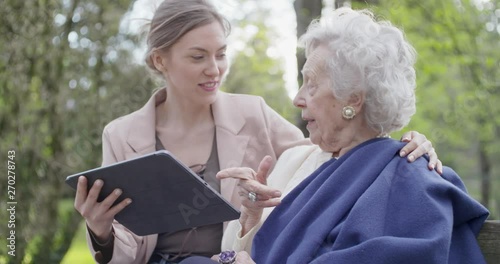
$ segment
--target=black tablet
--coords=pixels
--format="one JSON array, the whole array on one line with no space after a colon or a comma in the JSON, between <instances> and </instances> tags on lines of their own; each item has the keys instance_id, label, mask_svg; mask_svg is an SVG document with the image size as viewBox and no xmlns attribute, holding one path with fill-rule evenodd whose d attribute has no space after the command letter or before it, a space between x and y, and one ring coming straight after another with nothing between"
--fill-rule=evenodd
<instances>
[{"instance_id":1,"label":"black tablet","mask_svg":"<svg viewBox=\"0 0 500 264\"><path fill-rule=\"evenodd\" d=\"M179 161L168 151L160 150L147 155L79 173L66 177L66 183L76 190L78 177L82 175L87 176L89 189L98 178L105 181L98 200L101 201L117 188L120 188L123 192L115 204L126 198L131 198L133 202L115 216L115 219L131 231L140 236L161 233L169 233L189 228L224 222L239 218L240 211L235 208L207 183Z\"/></svg>"}]
</instances>

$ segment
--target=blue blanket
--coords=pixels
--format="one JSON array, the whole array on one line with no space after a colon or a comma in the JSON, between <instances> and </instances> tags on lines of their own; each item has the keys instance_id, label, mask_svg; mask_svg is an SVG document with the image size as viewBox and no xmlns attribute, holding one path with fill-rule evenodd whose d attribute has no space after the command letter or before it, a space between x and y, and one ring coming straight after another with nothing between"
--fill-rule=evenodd
<instances>
[{"instance_id":1,"label":"blue blanket","mask_svg":"<svg viewBox=\"0 0 500 264\"><path fill-rule=\"evenodd\" d=\"M427 169L427 159L418 159L413 163L409 163L397 154L404 144L391 139L373 139L358 146L337 160L333 159L325 163L284 198L281 204L275 208L253 240L252 258L259 264L272 263L337 263L341 264L378 263L382 264L395 263L415 264L444 263L485 263L484 259L475 238L488 215L488 211L480 204L467 194L463 183L455 172L449 168L445 168L443 177Z\"/></svg>"}]
</instances>

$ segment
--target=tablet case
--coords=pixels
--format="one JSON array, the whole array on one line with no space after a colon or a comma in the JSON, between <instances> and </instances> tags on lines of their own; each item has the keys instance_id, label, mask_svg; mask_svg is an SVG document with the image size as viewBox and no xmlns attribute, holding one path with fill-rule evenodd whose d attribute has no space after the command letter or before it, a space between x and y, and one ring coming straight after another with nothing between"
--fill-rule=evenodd
<instances>
[{"instance_id":1,"label":"tablet case","mask_svg":"<svg viewBox=\"0 0 500 264\"><path fill-rule=\"evenodd\" d=\"M99 202L103 200L116 188L120 188L123 192L114 204L116 204L126 198L131 198L133 202L115 216L116 220L134 233L141 236L160 233L170 233L189 228L218 223L239 218L239 211L228 202L206 182L175 158L172 154L165 150L161 150L137 158L94 169L71 175L66 178L66 183L76 190L79 175L85 175L88 180L88 191L97 179L102 179L104 183L98 199Z\"/></svg>"}]
</instances>

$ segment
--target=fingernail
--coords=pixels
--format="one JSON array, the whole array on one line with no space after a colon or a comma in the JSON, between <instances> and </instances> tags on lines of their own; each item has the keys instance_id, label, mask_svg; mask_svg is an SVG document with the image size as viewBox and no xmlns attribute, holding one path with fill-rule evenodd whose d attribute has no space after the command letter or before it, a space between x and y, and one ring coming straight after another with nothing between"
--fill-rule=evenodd
<instances>
[{"instance_id":1,"label":"fingernail","mask_svg":"<svg viewBox=\"0 0 500 264\"><path fill-rule=\"evenodd\" d=\"M85 177L84 176L80 176L78 179L79 182L83 182L85 179Z\"/></svg>"},{"instance_id":2,"label":"fingernail","mask_svg":"<svg viewBox=\"0 0 500 264\"><path fill-rule=\"evenodd\" d=\"M400 153L400 157L404 157L406 154L406 152L405 151L401 151Z\"/></svg>"},{"instance_id":3,"label":"fingernail","mask_svg":"<svg viewBox=\"0 0 500 264\"><path fill-rule=\"evenodd\" d=\"M414 155L410 155L408 158L409 161L412 162L416 159L415 158Z\"/></svg>"},{"instance_id":4,"label":"fingernail","mask_svg":"<svg viewBox=\"0 0 500 264\"><path fill-rule=\"evenodd\" d=\"M403 141L410 141L410 138L405 137L404 139L403 137Z\"/></svg>"},{"instance_id":5,"label":"fingernail","mask_svg":"<svg viewBox=\"0 0 500 264\"><path fill-rule=\"evenodd\" d=\"M101 186L102 185L102 181L100 180L96 180L94 184L97 186Z\"/></svg>"},{"instance_id":6,"label":"fingernail","mask_svg":"<svg viewBox=\"0 0 500 264\"><path fill-rule=\"evenodd\" d=\"M276 196L277 197L281 196L281 192L279 191L277 191L273 193L275 197Z\"/></svg>"},{"instance_id":7,"label":"fingernail","mask_svg":"<svg viewBox=\"0 0 500 264\"><path fill-rule=\"evenodd\" d=\"M127 204L131 204L132 202L132 200L131 199L127 199L126 202Z\"/></svg>"},{"instance_id":8,"label":"fingernail","mask_svg":"<svg viewBox=\"0 0 500 264\"><path fill-rule=\"evenodd\" d=\"M117 189L113 192L117 195L121 195L122 191L121 189Z\"/></svg>"}]
</instances>

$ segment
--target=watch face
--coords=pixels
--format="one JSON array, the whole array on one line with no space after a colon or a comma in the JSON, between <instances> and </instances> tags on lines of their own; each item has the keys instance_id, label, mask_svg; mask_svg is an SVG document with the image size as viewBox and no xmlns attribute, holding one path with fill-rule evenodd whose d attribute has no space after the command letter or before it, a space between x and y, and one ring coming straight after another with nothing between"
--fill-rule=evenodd
<instances>
[{"instance_id":1,"label":"watch face","mask_svg":"<svg viewBox=\"0 0 500 264\"><path fill-rule=\"evenodd\" d=\"M219 254L219 263L224 264L230 264L234 262L236 258L236 252L231 250L232 251L224 251Z\"/></svg>"}]
</instances>

